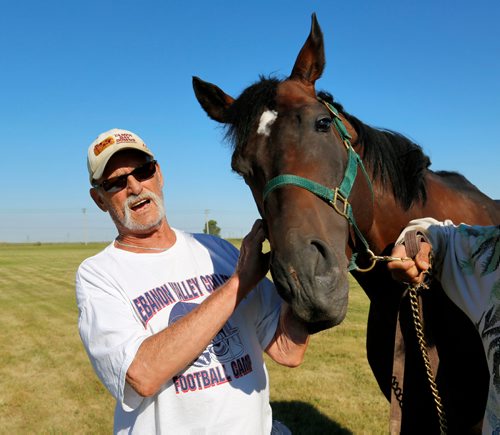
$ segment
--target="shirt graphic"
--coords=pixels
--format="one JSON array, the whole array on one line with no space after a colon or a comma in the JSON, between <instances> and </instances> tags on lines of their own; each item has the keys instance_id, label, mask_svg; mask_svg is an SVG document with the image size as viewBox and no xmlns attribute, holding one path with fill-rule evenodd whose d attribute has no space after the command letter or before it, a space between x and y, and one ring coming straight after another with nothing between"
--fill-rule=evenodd
<instances>
[{"instance_id":1,"label":"shirt graphic","mask_svg":"<svg viewBox=\"0 0 500 435\"><path fill-rule=\"evenodd\" d=\"M228 320L223 327L212 341L192 365L196 367L204 367L209 365L213 360L225 363L229 362L239 357L243 354L244 350L239 334L238 328L233 328ZM182 317L194 309L199 304L191 303L178 302L172 309L170 313L169 326Z\"/></svg>"}]
</instances>

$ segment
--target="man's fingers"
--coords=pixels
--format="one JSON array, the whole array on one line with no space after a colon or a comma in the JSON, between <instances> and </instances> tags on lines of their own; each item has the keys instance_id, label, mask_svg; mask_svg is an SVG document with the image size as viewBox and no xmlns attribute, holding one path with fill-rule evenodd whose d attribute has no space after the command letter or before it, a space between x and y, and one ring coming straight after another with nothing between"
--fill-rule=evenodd
<instances>
[{"instance_id":1,"label":"man's fingers","mask_svg":"<svg viewBox=\"0 0 500 435\"><path fill-rule=\"evenodd\" d=\"M410 283L414 284L421 281L420 272L416 264L413 260L395 260L397 261L392 261L388 264L388 268L390 271L393 278L398 281ZM394 256L404 258L406 254L406 251L403 246L398 246L393 249L392 254ZM404 249L395 249L401 247Z\"/></svg>"},{"instance_id":2,"label":"man's fingers","mask_svg":"<svg viewBox=\"0 0 500 435\"><path fill-rule=\"evenodd\" d=\"M263 226L263 222L261 219L257 219L254 223L251 230L250 231L245 238L246 239L253 242L257 243L262 244L266 238Z\"/></svg>"},{"instance_id":3,"label":"man's fingers","mask_svg":"<svg viewBox=\"0 0 500 435\"><path fill-rule=\"evenodd\" d=\"M406 257L406 249L404 245L395 245L393 249L391 255L391 256L395 257L404 258Z\"/></svg>"},{"instance_id":4,"label":"man's fingers","mask_svg":"<svg viewBox=\"0 0 500 435\"><path fill-rule=\"evenodd\" d=\"M432 248L430 244L425 242L422 242L419 247L419 251L416 256L415 261L416 262L418 267L422 270L427 270L429 267L429 256Z\"/></svg>"},{"instance_id":5,"label":"man's fingers","mask_svg":"<svg viewBox=\"0 0 500 435\"><path fill-rule=\"evenodd\" d=\"M252 228L250 232L255 232L260 228L258 227L262 227L262 220L260 219L256 219L252 226Z\"/></svg>"}]
</instances>

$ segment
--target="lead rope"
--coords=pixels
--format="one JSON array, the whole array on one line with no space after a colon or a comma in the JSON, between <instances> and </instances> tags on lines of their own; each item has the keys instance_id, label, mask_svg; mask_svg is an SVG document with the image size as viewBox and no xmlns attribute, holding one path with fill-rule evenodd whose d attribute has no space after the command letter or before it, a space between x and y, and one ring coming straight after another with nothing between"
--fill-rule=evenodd
<instances>
[{"instance_id":1,"label":"lead rope","mask_svg":"<svg viewBox=\"0 0 500 435\"><path fill-rule=\"evenodd\" d=\"M422 356L430 389L436 408L440 429L441 435L446 434L448 430L446 416L437 384L434 373L437 373L437 367L439 363L439 358L435 345L429 346L425 338L423 323L422 324L423 312L419 301L421 298L420 293L424 290L429 290L430 275L430 268L428 272L421 283L413 285L408 284L403 296L408 293L412 312L412 316L420 351ZM398 434L401 429L401 412L403 404L403 388L405 357L404 342L401 329L399 314L399 309L398 312L394 352L393 373L391 384L391 407L390 434ZM404 241L408 257L414 258L419 250L419 244L421 240L429 242L423 235L414 231L410 231L405 234Z\"/></svg>"},{"instance_id":2,"label":"lead rope","mask_svg":"<svg viewBox=\"0 0 500 435\"><path fill-rule=\"evenodd\" d=\"M424 290L428 290L430 285L424 280L423 282L412 286L408 285L407 289L409 295L414 325L420 350L424 363L427 377L431 391L435 404L438 417L441 435L447 434L448 429L446 416L439 391L432 368L428 351L429 347L425 338L422 321L420 314L420 310L418 292ZM434 351L436 351L434 346Z\"/></svg>"}]
</instances>

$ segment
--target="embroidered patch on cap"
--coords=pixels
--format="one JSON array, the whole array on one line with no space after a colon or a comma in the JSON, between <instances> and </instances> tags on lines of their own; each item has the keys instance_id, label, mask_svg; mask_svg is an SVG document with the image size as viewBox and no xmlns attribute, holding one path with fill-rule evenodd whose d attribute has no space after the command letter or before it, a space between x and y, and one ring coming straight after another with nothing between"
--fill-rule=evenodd
<instances>
[{"instance_id":1,"label":"embroidered patch on cap","mask_svg":"<svg viewBox=\"0 0 500 435\"><path fill-rule=\"evenodd\" d=\"M108 136L108 137L99 143L95 145L93 151L95 156L97 156L109 146L115 143L115 138L112 136Z\"/></svg>"}]
</instances>

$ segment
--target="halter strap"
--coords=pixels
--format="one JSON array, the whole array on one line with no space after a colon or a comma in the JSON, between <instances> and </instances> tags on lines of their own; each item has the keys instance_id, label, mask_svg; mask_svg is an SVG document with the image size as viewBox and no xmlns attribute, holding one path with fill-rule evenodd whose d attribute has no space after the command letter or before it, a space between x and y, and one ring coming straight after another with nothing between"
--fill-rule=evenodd
<instances>
[{"instance_id":1,"label":"halter strap","mask_svg":"<svg viewBox=\"0 0 500 435\"><path fill-rule=\"evenodd\" d=\"M357 226L351 205L348 200L356 179L358 166L360 167L369 185L373 203L373 190L371 181L360 157L353 149L350 141L351 137L342 121L335 107L326 101L319 99L328 109L333 115L333 123L347 149L348 157L346 168L343 179L338 187L330 188L306 178L291 174L282 174L273 178L265 185L263 193L263 199L264 203L270 193L274 190L286 185L293 185L304 189L327 201L336 211L347 219L352 226L356 234L363 244L365 252L374 257L374 253L370 250L366 240ZM354 252L351 257L349 268L350 271L356 269L362 271L368 271L374 266L375 262L367 269L361 269L357 266L356 261L358 253ZM340 201L342 207L337 206Z\"/></svg>"},{"instance_id":2,"label":"halter strap","mask_svg":"<svg viewBox=\"0 0 500 435\"><path fill-rule=\"evenodd\" d=\"M305 189L331 203L337 196L345 200L349 197L357 175L357 167L361 167L369 183L373 200L373 192L371 188L371 184L363 164L358 154L357 154L350 145L348 149L348 160L342 181L339 187L332 189L314 181L300 176L289 174L283 174L275 177L268 182L265 187L263 193L263 197L264 201L271 192L276 189L285 185L294 185Z\"/></svg>"}]
</instances>

